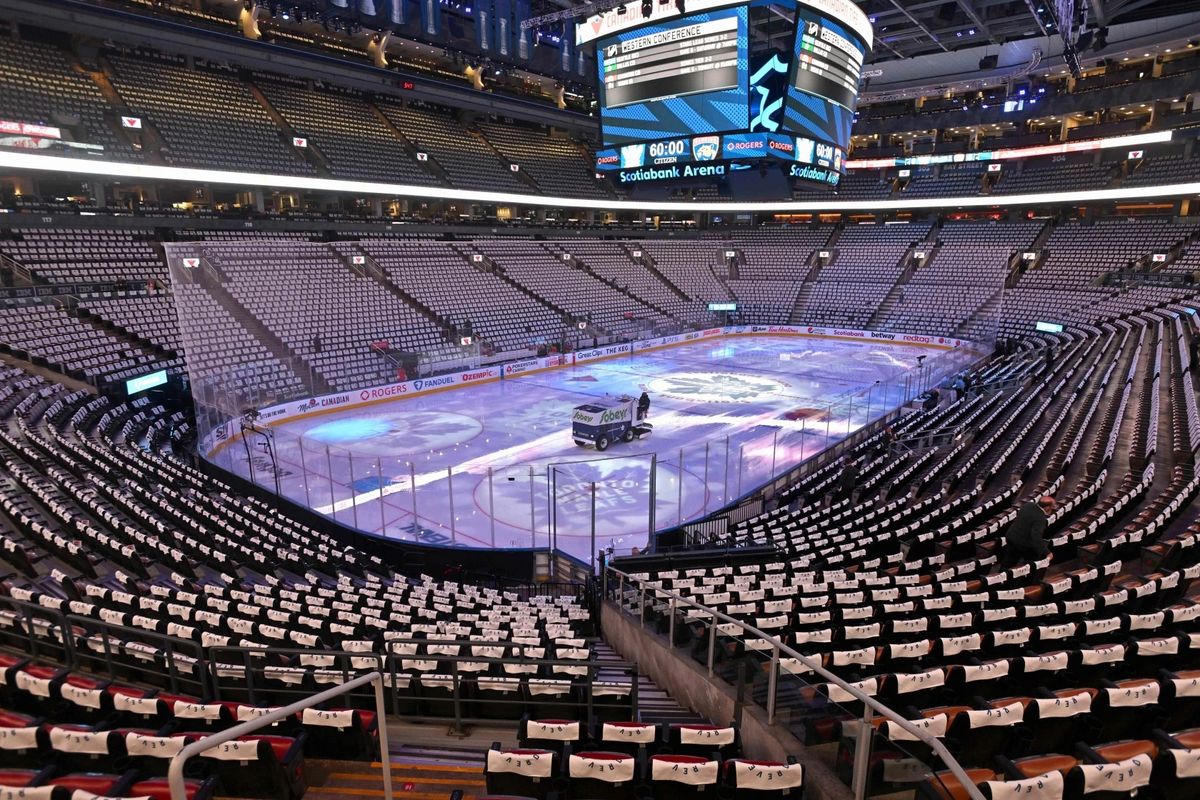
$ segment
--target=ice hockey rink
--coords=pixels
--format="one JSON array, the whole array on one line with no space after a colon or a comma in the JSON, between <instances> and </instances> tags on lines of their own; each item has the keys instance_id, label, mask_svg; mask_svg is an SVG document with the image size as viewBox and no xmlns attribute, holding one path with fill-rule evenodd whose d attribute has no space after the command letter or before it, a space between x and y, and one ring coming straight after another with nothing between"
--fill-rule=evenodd
<instances>
[{"instance_id":1,"label":"ice hockey rink","mask_svg":"<svg viewBox=\"0 0 1200 800\"><path fill-rule=\"evenodd\" d=\"M900 405L907 395L952 370L946 351L895 343L765 335L702 340L648 352L287 421L274 426L273 444L280 493L367 533L437 545L494 548L556 547L586 561L592 556L593 525L596 549L645 547L650 535L650 496L654 496L653 528L664 530L715 511ZM607 396L638 395L645 389L651 397L652 436L628 443L614 442L604 454L575 444L570 430L573 407ZM219 463L270 488L276 488L271 461L261 444L253 441L228 446Z\"/></svg>"}]
</instances>

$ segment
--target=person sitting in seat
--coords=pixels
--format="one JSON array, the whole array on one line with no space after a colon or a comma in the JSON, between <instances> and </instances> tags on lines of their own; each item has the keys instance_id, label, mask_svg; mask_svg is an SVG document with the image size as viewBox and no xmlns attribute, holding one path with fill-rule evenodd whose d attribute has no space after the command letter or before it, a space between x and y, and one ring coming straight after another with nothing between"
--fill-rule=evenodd
<instances>
[{"instance_id":1,"label":"person sitting in seat","mask_svg":"<svg viewBox=\"0 0 1200 800\"><path fill-rule=\"evenodd\" d=\"M1048 522L1049 515L1055 511L1057 503L1054 497L1047 495L1041 497L1036 501L1029 501L1022 505L1017 515L1004 533L1004 547L1001 555L1000 569L1008 569L1017 566L1033 563L1051 554L1044 537Z\"/></svg>"}]
</instances>

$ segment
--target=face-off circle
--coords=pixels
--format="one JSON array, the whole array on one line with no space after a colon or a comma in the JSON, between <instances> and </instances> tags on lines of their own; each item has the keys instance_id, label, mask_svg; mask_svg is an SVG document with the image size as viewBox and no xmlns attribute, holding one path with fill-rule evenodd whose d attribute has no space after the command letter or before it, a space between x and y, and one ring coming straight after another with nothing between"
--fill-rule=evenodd
<instances>
[{"instance_id":1,"label":"face-off circle","mask_svg":"<svg viewBox=\"0 0 1200 800\"><path fill-rule=\"evenodd\" d=\"M483 428L480 421L468 415L436 411L413 411L388 413L334 420L320 424L304 432L304 440L352 450L356 455L397 456L440 450L468 441L481 433Z\"/></svg>"},{"instance_id":2,"label":"face-off circle","mask_svg":"<svg viewBox=\"0 0 1200 800\"><path fill-rule=\"evenodd\" d=\"M758 402L785 393L789 388L786 383L762 376L740 373L685 372L668 375L649 382L647 389L650 393L681 400L703 403L745 403Z\"/></svg>"}]
</instances>

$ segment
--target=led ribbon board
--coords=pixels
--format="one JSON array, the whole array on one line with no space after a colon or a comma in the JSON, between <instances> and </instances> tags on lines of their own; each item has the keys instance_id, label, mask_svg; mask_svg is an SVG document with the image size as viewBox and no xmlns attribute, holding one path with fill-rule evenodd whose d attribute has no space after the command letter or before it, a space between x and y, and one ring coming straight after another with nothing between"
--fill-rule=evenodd
<instances>
[{"instance_id":1,"label":"led ribbon board","mask_svg":"<svg viewBox=\"0 0 1200 800\"><path fill-rule=\"evenodd\" d=\"M170 181L192 184L207 183L244 188L290 189L366 196L403 197L562 209L623 210L645 212L649 206L643 201L528 194L342 179L92 160L0 150L0 168L127 180ZM787 200L748 202L722 201L654 201L651 207L654 212L778 213L839 212L871 212L955 208L1013 208L1031 206L1117 202L1131 200L1200 196L1200 181L1149 186L994 196L959 196L878 200Z\"/></svg>"}]
</instances>

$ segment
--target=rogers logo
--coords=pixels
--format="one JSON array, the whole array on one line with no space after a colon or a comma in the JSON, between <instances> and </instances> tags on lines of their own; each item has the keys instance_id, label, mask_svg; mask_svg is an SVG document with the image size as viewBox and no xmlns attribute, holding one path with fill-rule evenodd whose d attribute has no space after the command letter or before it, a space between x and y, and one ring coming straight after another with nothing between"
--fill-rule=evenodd
<instances>
[{"instance_id":1,"label":"rogers logo","mask_svg":"<svg viewBox=\"0 0 1200 800\"><path fill-rule=\"evenodd\" d=\"M597 157L597 164L614 164L619 162L619 157L616 153L611 155L601 156Z\"/></svg>"},{"instance_id":2,"label":"rogers logo","mask_svg":"<svg viewBox=\"0 0 1200 800\"><path fill-rule=\"evenodd\" d=\"M734 141L732 142L726 142L725 146L726 150L732 151L759 150L763 148L763 143L758 141Z\"/></svg>"},{"instance_id":3,"label":"rogers logo","mask_svg":"<svg viewBox=\"0 0 1200 800\"><path fill-rule=\"evenodd\" d=\"M772 140L768 140L768 148L774 150L786 153L793 153L795 149L794 145L791 141L785 142Z\"/></svg>"},{"instance_id":4,"label":"rogers logo","mask_svg":"<svg viewBox=\"0 0 1200 800\"><path fill-rule=\"evenodd\" d=\"M403 383L369 389L365 389L361 392L360 396L362 400L384 398L404 394L407 392L408 385Z\"/></svg>"}]
</instances>

